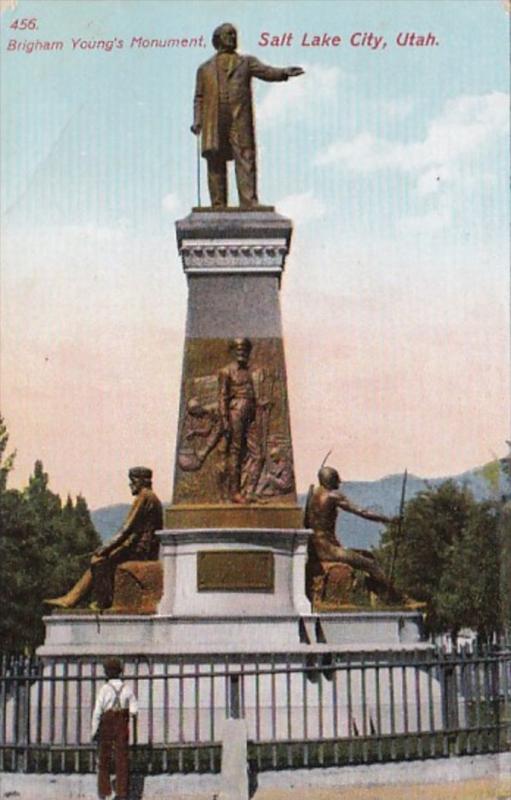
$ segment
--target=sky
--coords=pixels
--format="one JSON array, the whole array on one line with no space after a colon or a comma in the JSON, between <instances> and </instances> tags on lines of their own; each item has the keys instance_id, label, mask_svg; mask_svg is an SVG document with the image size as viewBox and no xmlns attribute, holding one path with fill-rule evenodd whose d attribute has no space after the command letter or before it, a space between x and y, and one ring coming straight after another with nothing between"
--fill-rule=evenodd
<instances>
[{"instance_id":1,"label":"sky","mask_svg":"<svg viewBox=\"0 0 511 800\"><path fill-rule=\"evenodd\" d=\"M196 143L190 129L196 68L212 55L211 34L216 25L229 20L239 29L239 50L275 66L302 65L306 75L280 84L254 81L260 200L293 219L293 238L281 292L295 468L299 491L307 489L327 451L345 480L371 480L406 469L425 478L456 474L505 454L509 431L508 44L510 7L506 0L319 0L236 2L153 0L1 0L2 205L1 210L1 407L17 457L9 485L24 487L36 459L42 459L54 492L84 495L91 508L127 500L127 467L141 463L154 468L156 492L167 501L171 496L187 295L186 282L176 249L174 223L197 204ZM137 41L202 37L205 47L143 47ZM432 45L396 44L411 33L434 40ZM202 203L207 204L202 166ZM325 43L313 48L314 35Z\"/></svg>"}]
</instances>

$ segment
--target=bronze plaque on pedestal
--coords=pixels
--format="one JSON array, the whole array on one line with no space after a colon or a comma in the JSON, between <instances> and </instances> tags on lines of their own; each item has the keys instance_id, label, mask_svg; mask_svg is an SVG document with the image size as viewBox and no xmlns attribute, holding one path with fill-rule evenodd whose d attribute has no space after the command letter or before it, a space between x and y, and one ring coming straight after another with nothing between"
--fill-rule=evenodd
<instances>
[{"instance_id":1,"label":"bronze plaque on pedestal","mask_svg":"<svg viewBox=\"0 0 511 800\"><path fill-rule=\"evenodd\" d=\"M225 551L205 551L197 553L197 581L198 591L247 591L274 592L274 557L272 552L227 550Z\"/></svg>"}]
</instances>

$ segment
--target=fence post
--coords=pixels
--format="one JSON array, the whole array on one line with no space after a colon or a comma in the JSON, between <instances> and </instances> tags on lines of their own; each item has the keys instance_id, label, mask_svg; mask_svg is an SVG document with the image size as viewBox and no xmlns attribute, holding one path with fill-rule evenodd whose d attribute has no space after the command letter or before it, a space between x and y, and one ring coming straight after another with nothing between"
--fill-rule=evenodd
<instances>
[{"instance_id":1,"label":"fence post","mask_svg":"<svg viewBox=\"0 0 511 800\"><path fill-rule=\"evenodd\" d=\"M440 664L441 677L442 719L442 726L446 731L457 728L458 715L456 683L455 665L444 662Z\"/></svg>"},{"instance_id":2,"label":"fence post","mask_svg":"<svg viewBox=\"0 0 511 800\"><path fill-rule=\"evenodd\" d=\"M245 721L240 719L225 719L222 728L222 752L221 775L221 789L220 796L221 800L249 800L248 759L247 734Z\"/></svg>"},{"instance_id":3,"label":"fence post","mask_svg":"<svg viewBox=\"0 0 511 800\"><path fill-rule=\"evenodd\" d=\"M501 707L500 667L500 661L497 654L492 661L490 666L491 686L491 701L492 715L491 720L495 730L496 735L495 740L495 748L497 752L500 751L505 740L505 732L501 725L502 720Z\"/></svg>"},{"instance_id":4,"label":"fence post","mask_svg":"<svg viewBox=\"0 0 511 800\"><path fill-rule=\"evenodd\" d=\"M229 675L229 717L233 719L240 719L240 710L241 706L240 701L240 675Z\"/></svg>"}]
</instances>

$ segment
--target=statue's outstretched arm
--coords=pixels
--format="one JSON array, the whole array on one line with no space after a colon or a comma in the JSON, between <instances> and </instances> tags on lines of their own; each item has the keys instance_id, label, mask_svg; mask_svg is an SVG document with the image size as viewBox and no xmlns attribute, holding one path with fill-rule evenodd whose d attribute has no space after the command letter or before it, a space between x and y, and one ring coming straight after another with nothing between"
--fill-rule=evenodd
<instances>
[{"instance_id":1,"label":"statue's outstretched arm","mask_svg":"<svg viewBox=\"0 0 511 800\"><path fill-rule=\"evenodd\" d=\"M338 507L343 510L368 520L376 522L382 522L387 523L391 521L391 518L359 507L350 501L346 496L339 493L337 503Z\"/></svg>"},{"instance_id":2,"label":"statue's outstretched arm","mask_svg":"<svg viewBox=\"0 0 511 800\"><path fill-rule=\"evenodd\" d=\"M303 74L304 70L300 67L279 68L266 65L261 62L254 56L249 56L249 64L250 74L255 77L265 81L275 82L282 81L287 81L289 77L294 77Z\"/></svg>"}]
</instances>

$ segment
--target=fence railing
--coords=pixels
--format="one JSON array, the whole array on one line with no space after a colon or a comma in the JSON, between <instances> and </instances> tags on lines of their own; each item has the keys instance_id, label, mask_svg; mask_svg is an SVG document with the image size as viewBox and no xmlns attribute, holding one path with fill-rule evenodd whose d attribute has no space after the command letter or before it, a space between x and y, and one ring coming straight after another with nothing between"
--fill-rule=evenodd
<instances>
[{"instance_id":1,"label":"fence railing","mask_svg":"<svg viewBox=\"0 0 511 800\"><path fill-rule=\"evenodd\" d=\"M363 763L446 756L452 754L496 752L507 749L511 740L511 652L494 650L479 652L466 649L451 653L432 650L398 652L235 654L223 657L166 655L125 659L124 678L134 689L139 701L139 713L132 732L134 770L144 772L218 771L220 763L222 724L226 717L244 717L247 726L250 756L259 770L298 766ZM90 772L95 769L96 747L90 739L90 721L97 693L104 680L101 664L88 658L40 659L5 655L0 662L0 771Z\"/></svg>"}]
</instances>

